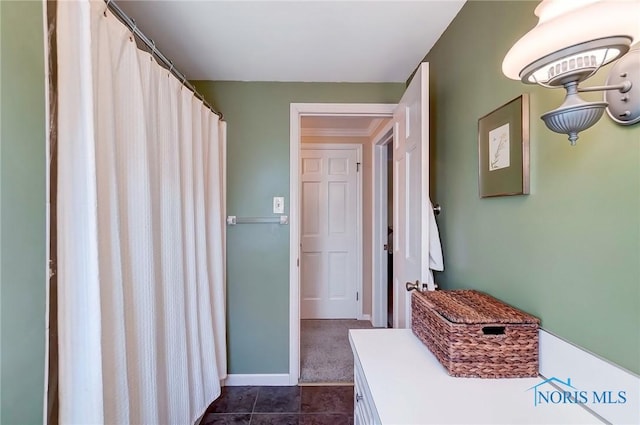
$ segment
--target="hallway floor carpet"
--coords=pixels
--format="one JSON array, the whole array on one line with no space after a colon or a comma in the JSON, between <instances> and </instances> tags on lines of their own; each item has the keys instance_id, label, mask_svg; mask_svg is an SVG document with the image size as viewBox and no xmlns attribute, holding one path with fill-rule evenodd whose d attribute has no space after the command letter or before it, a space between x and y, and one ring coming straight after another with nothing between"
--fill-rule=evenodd
<instances>
[{"instance_id":1,"label":"hallway floor carpet","mask_svg":"<svg viewBox=\"0 0 640 425\"><path fill-rule=\"evenodd\" d=\"M300 369L300 383L324 383L328 384L337 383L353 383L353 356L348 338L349 329L372 328L370 321L356 320L337 320L331 319L321 320L301 320L300 353L301 362Z\"/></svg>"}]
</instances>

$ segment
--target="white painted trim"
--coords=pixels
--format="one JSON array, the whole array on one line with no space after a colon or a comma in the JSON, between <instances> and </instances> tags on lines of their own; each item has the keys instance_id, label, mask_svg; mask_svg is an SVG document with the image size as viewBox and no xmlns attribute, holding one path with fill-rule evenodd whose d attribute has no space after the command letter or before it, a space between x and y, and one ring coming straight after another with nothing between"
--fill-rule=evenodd
<instances>
[{"instance_id":1,"label":"white painted trim","mask_svg":"<svg viewBox=\"0 0 640 425\"><path fill-rule=\"evenodd\" d=\"M229 374L223 383L223 386L290 386L296 384L291 384L291 380L288 374Z\"/></svg>"},{"instance_id":2,"label":"white painted trim","mask_svg":"<svg viewBox=\"0 0 640 425\"><path fill-rule=\"evenodd\" d=\"M623 404L597 404L587 403L586 407L610 423L619 424L640 424L640 377L608 361L549 332L541 329L539 333L539 350L540 356L539 373L546 379L555 377L565 382L569 377L573 385L579 390L588 391L590 400L593 391L613 391L617 398L617 391L626 391L627 402Z\"/></svg>"},{"instance_id":3,"label":"white painted trim","mask_svg":"<svg viewBox=\"0 0 640 425\"><path fill-rule=\"evenodd\" d=\"M359 320L371 321L371 315L369 314L363 314Z\"/></svg>"},{"instance_id":4,"label":"white painted trim","mask_svg":"<svg viewBox=\"0 0 640 425\"><path fill-rule=\"evenodd\" d=\"M363 147L360 143L356 148L357 162L360 168L356 175L357 204L356 207L356 243L357 247L356 252L356 266L357 270L356 281L357 292L358 294L356 304L357 319L361 319L363 315L363 301L364 297L363 286L363 203L363 176L364 172L363 159Z\"/></svg>"},{"instance_id":5,"label":"white painted trim","mask_svg":"<svg viewBox=\"0 0 640 425\"><path fill-rule=\"evenodd\" d=\"M356 319L362 320L363 314L363 258L362 254L363 250L363 174L362 170L356 174L356 273L356 290L359 295L356 302ZM356 150L356 160L362 167L362 156L363 148L362 144L350 143L301 143L300 150L304 149L315 150Z\"/></svg>"},{"instance_id":6,"label":"white painted trim","mask_svg":"<svg viewBox=\"0 0 640 425\"><path fill-rule=\"evenodd\" d=\"M379 119L372 120L367 130L368 130L368 132L367 136L370 137L374 136L374 134L375 130L379 127L383 120L382 118L377 118Z\"/></svg>"},{"instance_id":7,"label":"white painted trim","mask_svg":"<svg viewBox=\"0 0 640 425\"><path fill-rule=\"evenodd\" d=\"M290 108L290 198L289 214L290 237L289 282L290 286L289 297L289 305L290 309L289 320L290 329L289 336L289 385L297 385L300 374L300 309L299 290L300 272L299 265L300 249L299 242L300 238L299 221L299 190L300 172L299 168L300 146L300 118L304 110L303 106L291 103Z\"/></svg>"},{"instance_id":8,"label":"white painted trim","mask_svg":"<svg viewBox=\"0 0 640 425\"><path fill-rule=\"evenodd\" d=\"M298 116L351 116L360 117L365 116L388 117L392 117L397 104L363 103L291 103L291 108L296 110Z\"/></svg>"},{"instance_id":9,"label":"white painted trim","mask_svg":"<svg viewBox=\"0 0 640 425\"><path fill-rule=\"evenodd\" d=\"M388 164L388 156L387 149L393 138L393 121L389 121L387 125L372 138L372 174L373 196L372 203L373 207L372 228L372 323L373 327L387 327L388 317L388 309L387 305L388 299L387 291L388 269L387 261L388 253L381 248L388 242L387 228L388 216L387 210L388 188L387 180Z\"/></svg>"},{"instance_id":10,"label":"white painted trim","mask_svg":"<svg viewBox=\"0 0 640 425\"><path fill-rule=\"evenodd\" d=\"M368 129L351 129L329 128L305 128L301 130L302 136L319 137L369 137L369 133Z\"/></svg>"},{"instance_id":11,"label":"white painted trim","mask_svg":"<svg viewBox=\"0 0 640 425\"><path fill-rule=\"evenodd\" d=\"M50 336L51 284L50 268L49 261L51 257L51 201L50 197L51 187L51 141L50 136L51 126L50 93L50 60L48 18L48 2L43 0L42 5L44 62L44 68L45 116L45 153L46 157L45 166L45 221L45 264L41 266L45 268L45 336L44 376L43 409L42 419L44 425L48 423L49 393L49 376L50 372L49 368L50 346L49 342ZM57 122L55 131L57 132Z\"/></svg>"},{"instance_id":12,"label":"white painted trim","mask_svg":"<svg viewBox=\"0 0 640 425\"><path fill-rule=\"evenodd\" d=\"M366 137L370 138L381 123L383 118L378 118L376 119L372 119L368 127L365 129L337 128L301 128L301 136L332 137Z\"/></svg>"},{"instance_id":13,"label":"white painted trim","mask_svg":"<svg viewBox=\"0 0 640 425\"><path fill-rule=\"evenodd\" d=\"M362 151L362 143L314 143L302 142L300 145L301 149L305 149L314 150L312 149L321 150L358 150ZM360 157L357 159L361 159Z\"/></svg>"},{"instance_id":14,"label":"white painted trim","mask_svg":"<svg viewBox=\"0 0 640 425\"><path fill-rule=\"evenodd\" d=\"M359 104L355 103L349 104L339 103L335 104L323 103L290 103L290 191L289 195L290 201L289 216L290 238L290 286L289 297L290 310L289 319L290 323L289 342L290 346L289 353L289 385L297 385L300 372L300 319L299 284L300 280L298 262L300 250L299 245L300 236L299 215L300 208L298 196L300 176L299 164L300 150L300 117L324 115L333 116L369 116L392 117L397 104Z\"/></svg>"}]
</instances>

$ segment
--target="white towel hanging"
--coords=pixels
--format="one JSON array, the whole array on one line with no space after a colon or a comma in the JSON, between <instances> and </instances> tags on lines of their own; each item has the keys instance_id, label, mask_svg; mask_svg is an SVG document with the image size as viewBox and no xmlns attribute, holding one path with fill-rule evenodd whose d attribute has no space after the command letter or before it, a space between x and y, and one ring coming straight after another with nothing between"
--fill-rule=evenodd
<instances>
[{"instance_id":1,"label":"white towel hanging","mask_svg":"<svg viewBox=\"0 0 640 425\"><path fill-rule=\"evenodd\" d=\"M433 270L438 271L443 271L444 267L443 256L439 233L433 210L433 206L430 200L429 201L429 257L429 263L428 265L429 269L427 275L427 290L435 290L435 284L433 274Z\"/></svg>"}]
</instances>

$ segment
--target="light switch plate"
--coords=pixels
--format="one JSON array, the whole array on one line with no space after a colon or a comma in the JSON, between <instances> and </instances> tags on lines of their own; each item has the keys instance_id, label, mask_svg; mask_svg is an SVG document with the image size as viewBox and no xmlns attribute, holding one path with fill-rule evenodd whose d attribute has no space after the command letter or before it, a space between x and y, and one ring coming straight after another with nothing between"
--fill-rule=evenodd
<instances>
[{"instance_id":1,"label":"light switch plate","mask_svg":"<svg viewBox=\"0 0 640 425\"><path fill-rule=\"evenodd\" d=\"M273 200L273 213L276 214L284 214L284 197L274 197Z\"/></svg>"}]
</instances>

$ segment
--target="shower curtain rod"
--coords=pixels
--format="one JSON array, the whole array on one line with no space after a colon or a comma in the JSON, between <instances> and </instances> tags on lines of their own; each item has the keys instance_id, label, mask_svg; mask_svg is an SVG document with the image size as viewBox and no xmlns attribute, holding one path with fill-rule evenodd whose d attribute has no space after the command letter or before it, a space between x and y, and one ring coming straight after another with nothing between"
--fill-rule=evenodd
<instances>
[{"instance_id":1,"label":"shower curtain rod","mask_svg":"<svg viewBox=\"0 0 640 425\"><path fill-rule=\"evenodd\" d=\"M220 117L220 120L225 119L222 113L215 110L215 108L209 103L203 97L189 81L187 81L186 76L177 69L171 60L170 60L161 52L157 48L154 41L148 38L137 26L134 19L130 18L113 0L104 0L108 9L121 21L150 49L152 55L164 63L170 72L177 77L179 81L190 90L191 90L198 99L202 100L203 104L209 108L212 112Z\"/></svg>"}]
</instances>

